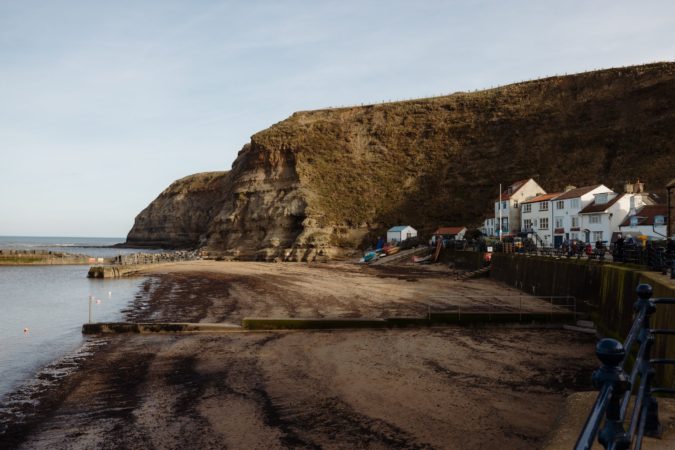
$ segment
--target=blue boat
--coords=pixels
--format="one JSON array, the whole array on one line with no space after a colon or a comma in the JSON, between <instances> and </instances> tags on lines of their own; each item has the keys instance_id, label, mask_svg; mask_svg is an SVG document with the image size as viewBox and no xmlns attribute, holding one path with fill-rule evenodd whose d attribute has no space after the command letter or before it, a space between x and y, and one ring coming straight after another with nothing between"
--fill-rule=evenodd
<instances>
[{"instance_id":1,"label":"blue boat","mask_svg":"<svg viewBox=\"0 0 675 450\"><path fill-rule=\"evenodd\" d=\"M377 253L373 251L366 253L363 258L364 260L364 262L370 262L376 259L377 259Z\"/></svg>"}]
</instances>

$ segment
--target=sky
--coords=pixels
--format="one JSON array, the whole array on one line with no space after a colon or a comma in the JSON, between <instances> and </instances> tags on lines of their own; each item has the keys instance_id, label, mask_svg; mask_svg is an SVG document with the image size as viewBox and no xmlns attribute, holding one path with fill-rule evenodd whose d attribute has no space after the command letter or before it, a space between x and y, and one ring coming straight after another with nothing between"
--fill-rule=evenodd
<instances>
[{"instance_id":1,"label":"sky","mask_svg":"<svg viewBox=\"0 0 675 450\"><path fill-rule=\"evenodd\" d=\"M563 1L318 1L230 1L118 0L114 1L0 0L0 235L41 236L126 236L136 215L174 180L193 173L229 169L239 150L253 134L301 110L392 101L487 88L533 78L651 62L675 60L675 1L569 0Z\"/></svg>"}]
</instances>

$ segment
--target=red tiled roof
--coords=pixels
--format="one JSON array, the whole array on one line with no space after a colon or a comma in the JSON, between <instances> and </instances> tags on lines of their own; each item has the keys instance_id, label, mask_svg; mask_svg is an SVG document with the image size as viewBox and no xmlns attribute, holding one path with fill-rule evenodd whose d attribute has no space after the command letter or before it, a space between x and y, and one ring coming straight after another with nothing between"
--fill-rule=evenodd
<instances>
[{"instance_id":1,"label":"red tiled roof","mask_svg":"<svg viewBox=\"0 0 675 450\"><path fill-rule=\"evenodd\" d=\"M646 205L641 208L637 212L638 221L637 225L654 225L654 218L659 215L664 216L664 220L667 215L667 205L658 204L656 205ZM630 216L627 216L620 226L630 226Z\"/></svg>"},{"instance_id":2,"label":"red tiled roof","mask_svg":"<svg viewBox=\"0 0 675 450\"><path fill-rule=\"evenodd\" d=\"M502 201L509 200L512 194L516 193L523 185L529 181L529 177L528 179L520 180L513 183L505 189L502 193L501 198ZM499 201L500 199L496 197L495 201ZM509 188L511 191L511 193L509 193Z\"/></svg>"},{"instance_id":3,"label":"red tiled roof","mask_svg":"<svg viewBox=\"0 0 675 450\"><path fill-rule=\"evenodd\" d=\"M557 200L562 200L576 198L580 197L585 194L603 185L597 184L599 185L587 186L581 187L573 189L563 193Z\"/></svg>"},{"instance_id":4,"label":"red tiled roof","mask_svg":"<svg viewBox=\"0 0 675 450\"><path fill-rule=\"evenodd\" d=\"M534 203L553 199L554 198L555 198L562 193L558 192L559 193L553 193L540 195L530 199L521 202L521 204L530 203Z\"/></svg>"},{"instance_id":5,"label":"red tiled roof","mask_svg":"<svg viewBox=\"0 0 675 450\"><path fill-rule=\"evenodd\" d=\"M466 227L459 226L461 227L441 227L436 230L433 234L434 235L455 235L459 234L462 230L466 229Z\"/></svg>"},{"instance_id":6,"label":"red tiled roof","mask_svg":"<svg viewBox=\"0 0 675 450\"><path fill-rule=\"evenodd\" d=\"M622 193L617 195L606 203L596 205L595 201L592 202L584 208L579 212L580 214L604 212L606 210L615 203L626 194Z\"/></svg>"}]
</instances>

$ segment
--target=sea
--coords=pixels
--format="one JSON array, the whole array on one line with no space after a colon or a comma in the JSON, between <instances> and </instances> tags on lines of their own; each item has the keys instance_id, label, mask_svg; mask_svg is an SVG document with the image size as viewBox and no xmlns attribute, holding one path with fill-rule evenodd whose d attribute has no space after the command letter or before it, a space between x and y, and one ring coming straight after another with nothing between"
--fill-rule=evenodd
<instances>
[{"instance_id":1,"label":"sea","mask_svg":"<svg viewBox=\"0 0 675 450\"><path fill-rule=\"evenodd\" d=\"M121 310L133 300L143 279L139 278L105 279L87 279L88 265L49 265L45 266L0 266L0 400L21 385L29 381L44 367L78 349L84 341L81 331L82 324L88 321L90 302L93 321L113 321L121 319ZM117 243L124 242L124 238L58 237L32 237L0 236L0 249L25 250L47 250L87 255L93 257L113 257L120 254L139 252L153 252L159 250L122 249L109 247Z\"/></svg>"}]
</instances>

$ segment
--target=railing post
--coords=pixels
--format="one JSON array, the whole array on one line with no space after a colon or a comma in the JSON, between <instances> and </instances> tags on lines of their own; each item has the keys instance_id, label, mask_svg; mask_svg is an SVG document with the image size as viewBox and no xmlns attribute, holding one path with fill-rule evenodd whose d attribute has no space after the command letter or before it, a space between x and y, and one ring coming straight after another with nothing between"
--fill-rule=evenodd
<instances>
[{"instance_id":1,"label":"railing post","mask_svg":"<svg viewBox=\"0 0 675 450\"><path fill-rule=\"evenodd\" d=\"M636 290L638 298L634 305L634 309L637 315L644 309L645 311L645 317L638 338L639 343L646 342L645 353L639 369L640 377L646 377L646 387L644 404L647 409L646 419L644 429L645 435L652 437L661 437L662 429L658 416L658 402L650 393L652 381L655 375L655 371L651 366L650 362L651 356L651 351L654 341L654 337L650 331L650 325L651 315L656 311L656 307L651 299L653 292L652 287L648 284L640 284Z\"/></svg>"},{"instance_id":2,"label":"railing post","mask_svg":"<svg viewBox=\"0 0 675 450\"><path fill-rule=\"evenodd\" d=\"M598 440L606 449L615 450L626 450L630 444L630 440L626 435L620 413L621 401L624 394L631 387L628 377L621 367L625 356L625 349L618 340L605 338L599 341L596 347L596 355L603 365L593 373L592 381L596 388L601 389L609 383L612 387L612 392L605 413L606 421L598 436Z\"/></svg>"}]
</instances>

